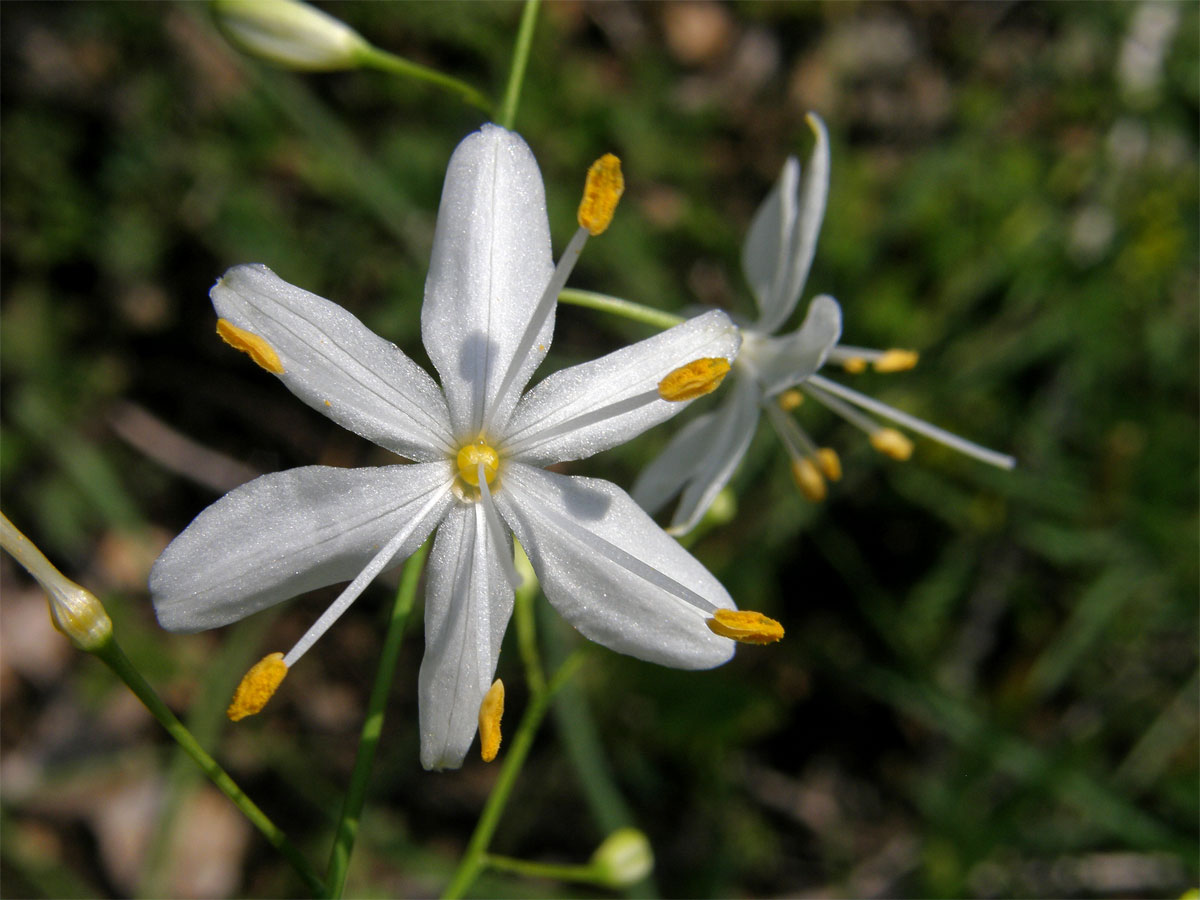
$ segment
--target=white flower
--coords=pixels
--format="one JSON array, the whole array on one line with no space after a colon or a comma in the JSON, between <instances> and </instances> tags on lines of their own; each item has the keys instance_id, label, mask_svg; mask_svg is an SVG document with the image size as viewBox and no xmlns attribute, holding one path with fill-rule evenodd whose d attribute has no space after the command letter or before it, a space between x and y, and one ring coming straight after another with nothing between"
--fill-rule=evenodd
<instances>
[{"instance_id":1,"label":"white flower","mask_svg":"<svg viewBox=\"0 0 1200 900\"><path fill-rule=\"evenodd\" d=\"M916 365L917 353L905 350L872 350L838 344L842 328L841 308L833 298L822 294L812 300L802 325L790 334L775 336L797 305L811 266L827 198L830 165L827 132L818 116L808 115L816 141L803 179L798 160L789 157L775 186L757 211L742 250L743 269L758 305L759 320L742 328L743 346L734 366L734 380L717 410L694 419L676 434L660 454L640 475L631 493L652 514L681 492L669 531L682 534L694 527L736 470L755 433L760 414L764 409L789 453L793 477L804 495L814 501L825 497L825 481L841 478L840 460L833 449L816 445L790 414L807 394L868 433L873 448L896 459L907 459L913 446L897 429L882 426L858 408L865 409L990 464L1011 469L1016 460L963 439L815 373L827 362L838 362L851 372L861 371L870 363L880 372L902 371Z\"/></svg>"},{"instance_id":2,"label":"white flower","mask_svg":"<svg viewBox=\"0 0 1200 900\"><path fill-rule=\"evenodd\" d=\"M312 466L271 474L239 487L201 513L156 562L149 581L159 621L169 630L192 631L224 625L296 594L341 581L354 580L289 653L269 656L246 677L229 713L233 718L259 711L288 670L380 571L401 562L438 529L426 571L425 654L419 677L421 760L426 768L458 767L464 759L494 673L514 597L513 535L521 541L552 605L585 636L619 652L677 668L705 669L729 660L737 639L756 639L751 613L738 613L722 585L610 482L546 472L545 465L583 458L628 440L672 415L719 380L738 350L738 332L724 313L714 311L602 358L554 373L523 396L521 391L550 346L557 295L588 235L606 226L622 184L615 156L593 165L580 214L581 226L557 266L553 266L543 184L531 151L519 136L490 124L460 143L446 173L421 319L423 342L441 378L441 387L412 360L334 303L286 283L262 265L234 266L211 289L220 335L274 373L303 401L358 434L415 463L355 470Z\"/></svg>"}]
</instances>

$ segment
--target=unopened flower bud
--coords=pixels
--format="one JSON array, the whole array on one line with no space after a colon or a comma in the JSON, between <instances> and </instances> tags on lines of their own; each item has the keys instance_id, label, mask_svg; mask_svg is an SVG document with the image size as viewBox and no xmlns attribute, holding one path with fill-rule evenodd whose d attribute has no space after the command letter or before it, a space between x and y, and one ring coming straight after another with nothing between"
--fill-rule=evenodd
<instances>
[{"instance_id":1,"label":"unopened flower bud","mask_svg":"<svg viewBox=\"0 0 1200 900\"><path fill-rule=\"evenodd\" d=\"M614 831L603 841L592 855L591 864L599 881L610 887L621 888L635 884L649 875L654 868L654 855L648 839L642 831L630 826Z\"/></svg>"},{"instance_id":2,"label":"unopened flower bud","mask_svg":"<svg viewBox=\"0 0 1200 900\"><path fill-rule=\"evenodd\" d=\"M363 52L371 49L366 40L343 22L300 0L214 0L213 7L218 25L229 40L246 53L284 67L313 71L326 71L353 68L358 65Z\"/></svg>"},{"instance_id":3,"label":"unopened flower bud","mask_svg":"<svg viewBox=\"0 0 1200 900\"><path fill-rule=\"evenodd\" d=\"M112 637L112 622L99 600L90 592L63 576L29 540L4 516L0 513L0 543L39 583L48 594L50 614L55 627L66 636L81 650L93 652L104 646Z\"/></svg>"}]
</instances>

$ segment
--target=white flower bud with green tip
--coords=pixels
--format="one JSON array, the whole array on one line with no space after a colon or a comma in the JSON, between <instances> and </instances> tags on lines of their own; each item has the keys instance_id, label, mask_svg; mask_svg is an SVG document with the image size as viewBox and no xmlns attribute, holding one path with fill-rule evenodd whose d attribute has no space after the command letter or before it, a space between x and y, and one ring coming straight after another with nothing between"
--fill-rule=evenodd
<instances>
[{"instance_id":1,"label":"white flower bud with green tip","mask_svg":"<svg viewBox=\"0 0 1200 900\"><path fill-rule=\"evenodd\" d=\"M645 878L652 872L654 865L653 851L646 835L636 828L626 827L615 831L606 838L592 855L591 863L598 879L608 887L617 888L629 887Z\"/></svg>"},{"instance_id":2,"label":"white flower bud with green tip","mask_svg":"<svg viewBox=\"0 0 1200 900\"><path fill-rule=\"evenodd\" d=\"M371 48L366 40L343 22L300 0L217 0L212 4L218 25L229 40L246 53L284 67L313 71L328 71L353 68L360 64L362 55Z\"/></svg>"}]
</instances>

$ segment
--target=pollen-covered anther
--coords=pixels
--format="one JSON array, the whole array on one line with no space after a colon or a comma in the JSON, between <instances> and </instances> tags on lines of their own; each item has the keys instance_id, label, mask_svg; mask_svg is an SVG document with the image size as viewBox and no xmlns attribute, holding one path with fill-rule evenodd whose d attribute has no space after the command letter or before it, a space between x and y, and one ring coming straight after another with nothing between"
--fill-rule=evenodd
<instances>
[{"instance_id":1,"label":"pollen-covered anther","mask_svg":"<svg viewBox=\"0 0 1200 900\"><path fill-rule=\"evenodd\" d=\"M790 412L802 405L804 399L802 394L799 390L793 389L789 389L784 391L778 395L777 402L779 408L786 412Z\"/></svg>"},{"instance_id":2,"label":"pollen-covered anther","mask_svg":"<svg viewBox=\"0 0 1200 900\"><path fill-rule=\"evenodd\" d=\"M851 374L858 374L866 370L867 366L867 361L861 357L848 357L842 361L843 370Z\"/></svg>"},{"instance_id":3,"label":"pollen-covered anther","mask_svg":"<svg viewBox=\"0 0 1200 900\"><path fill-rule=\"evenodd\" d=\"M881 373L891 373L910 370L916 366L919 360L919 355L916 351L900 349L890 349L883 352L873 363L874 370Z\"/></svg>"},{"instance_id":4,"label":"pollen-covered anther","mask_svg":"<svg viewBox=\"0 0 1200 900\"><path fill-rule=\"evenodd\" d=\"M486 693L479 709L478 724L481 746L481 757L484 762L491 762L496 758L501 742L501 721L504 710L505 689L502 681L498 678Z\"/></svg>"},{"instance_id":5,"label":"pollen-covered anther","mask_svg":"<svg viewBox=\"0 0 1200 900\"><path fill-rule=\"evenodd\" d=\"M747 610L717 609L712 618L706 620L707 627L714 633L743 643L764 644L776 642L784 636L784 629L780 623L758 612Z\"/></svg>"},{"instance_id":6,"label":"pollen-covered anther","mask_svg":"<svg viewBox=\"0 0 1200 900\"><path fill-rule=\"evenodd\" d=\"M227 344L249 355L254 362L264 369L274 374L283 374L285 370L278 354L265 339L249 331L240 328L225 319L219 319L217 325L217 333Z\"/></svg>"},{"instance_id":7,"label":"pollen-covered anther","mask_svg":"<svg viewBox=\"0 0 1200 900\"><path fill-rule=\"evenodd\" d=\"M843 474L840 458L834 449L826 447L818 450L816 457L817 464L824 476L831 481L840 481Z\"/></svg>"},{"instance_id":8,"label":"pollen-covered anther","mask_svg":"<svg viewBox=\"0 0 1200 900\"><path fill-rule=\"evenodd\" d=\"M496 451L482 438L474 442L464 445L458 452L456 461L460 477L469 485L473 487L479 487L479 464L482 463L485 481L488 485L492 484L499 467L499 457Z\"/></svg>"},{"instance_id":9,"label":"pollen-covered anther","mask_svg":"<svg viewBox=\"0 0 1200 900\"><path fill-rule=\"evenodd\" d=\"M698 359L672 371L658 383L658 392L662 399L674 402L688 401L712 392L719 386L730 369L730 364L726 359L719 357Z\"/></svg>"},{"instance_id":10,"label":"pollen-covered anther","mask_svg":"<svg viewBox=\"0 0 1200 900\"><path fill-rule=\"evenodd\" d=\"M821 502L827 497L827 489L824 477L812 459L806 458L793 459L791 466L791 471L793 479L798 488L805 498L811 502Z\"/></svg>"},{"instance_id":11,"label":"pollen-covered anther","mask_svg":"<svg viewBox=\"0 0 1200 900\"><path fill-rule=\"evenodd\" d=\"M869 441L875 450L898 461L905 461L909 459L913 450L912 441L896 429L885 427L870 434Z\"/></svg>"},{"instance_id":12,"label":"pollen-covered anther","mask_svg":"<svg viewBox=\"0 0 1200 900\"><path fill-rule=\"evenodd\" d=\"M595 236L604 232L610 224L619 200L624 190L624 181L618 157L610 153L604 155L591 165L588 172L583 196L578 211L578 221L580 226L588 231L590 235Z\"/></svg>"},{"instance_id":13,"label":"pollen-covered anther","mask_svg":"<svg viewBox=\"0 0 1200 900\"><path fill-rule=\"evenodd\" d=\"M282 653L277 652L268 655L253 666L245 675L236 690L232 701L227 710L227 715L230 720L235 722L260 712L273 695L289 671Z\"/></svg>"}]
</instances>

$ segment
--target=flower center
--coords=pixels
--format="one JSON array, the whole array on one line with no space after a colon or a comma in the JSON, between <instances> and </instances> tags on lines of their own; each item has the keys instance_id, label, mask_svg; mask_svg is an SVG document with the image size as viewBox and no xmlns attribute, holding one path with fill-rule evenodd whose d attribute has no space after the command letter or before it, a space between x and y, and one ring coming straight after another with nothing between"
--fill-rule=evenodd
<instances>
[{"instance_id":1,"label":"flower center","mask_svg":"<svg viewBox=\"0 0 1200 900\"><path fill-rule=\"evenodd\" d=\"M483 437L473 442L463 445L457 455L456 461L460 478L471 487L479 488L479 467L482 463L484 476L487 485L491 485L499 469L499 456L494 448L489 445Z\"/></svg>"}]
</instances>

